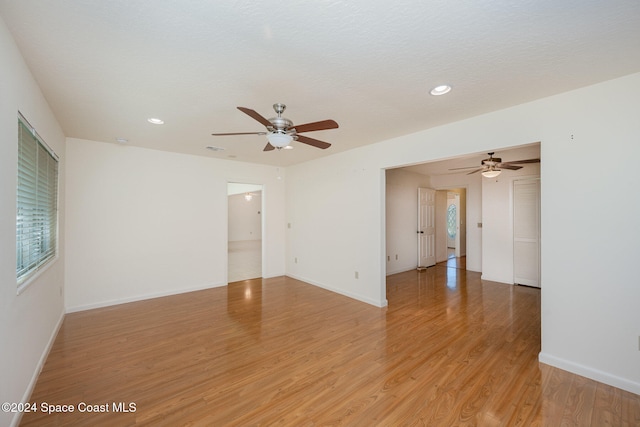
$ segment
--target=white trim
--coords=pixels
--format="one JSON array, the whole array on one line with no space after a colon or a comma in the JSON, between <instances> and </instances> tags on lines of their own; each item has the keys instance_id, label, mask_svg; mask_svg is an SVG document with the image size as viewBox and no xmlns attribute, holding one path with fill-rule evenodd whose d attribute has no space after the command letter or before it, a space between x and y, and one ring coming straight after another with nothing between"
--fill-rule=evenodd
<instances>
[{"instance_id":1,"label":"white trim","mask_svg":"<svg viewBox=\"0 0 640 427\"><path fill-rule=\"evenodd\" d=\"M56 255L53 257L47 260L42 264L30 272L25 275L22 281L18 283L16 291L16 295L20 295L46 271L52 266L56 263L59 258L58 252L56 248Z\"/></svg>"},{"instance_id":2,"label":"white trim","mask_svg":"<svg viewBox=\"0 0 640 427\"><path fill-rule=\"evenodd\" d=\"M388 306L388 300L379 301L368 298L355 293L347 292L341 289L336 288L326 285L295 275L287 274L286 276L306 283L350 298L362 302L381 308Z\"/></svg>"},{"instance_id":3,"label":"white trim","mask_svg":"<svg viewBox=\"0 0 640 427\"><path fill-rule=\"evenodd\" d=\"M390 270L392 271L387 270L386 273L386 277L397 274L415 270L418 268L417 264L411 268L407 269L408 268L400 268L397 270Z\"/></svg>"},{"instance_id":4,"label":"white trim","mask_svg":"<svg viewBox=\"0 0 640 427\"><path fill-rule=\"evenodd\" d=\"M515 284L512 282L506 282L499 278L488 277L487 275L481 272L481 280L484 281L488 281L503 284L509 285L513 286Z\"/></svg>"},{"instance_id":5,"label":"white trim","mask_svg":"<svg viewBox=\"0 0 640 427\"><path fill-rule=\"evenodd\" d=\"M99 308L139 301L156 298L174 295L219 287L227 286L227 283L208 283L206 284L175 290L166 291L135 296L126 298L123 298L95 303L66 308L66 313L70 313L89 310Z\"/></svg>"},{"instance_id":6,"label":"white trim","mask_svg":"<svg viewBox=\"0 0 640 427\"><path fill-rule=\"evenodd\" d=\"M65 317L65 312L62 311L56 325L40 358L37 364L31 379L25 391L21 400L21 403L27 403L29 401L38 379L54 343ZM12 427L17 427L20 423L22 416L22 412L17 412L9 425Z\"/></svg>"},{"instance_id":7,"label":"white trim","mask_svg":"<svg viewBox=\"0 0 640 427\"><path fill-rule=\"evenodd\" d=\"M32 134L37 140L48 152L55 160L59 162L60 158L55 152L44 140L38 133L36 130L20 111L18 111L18 117L31 132Z\"/></svg>"},{"instance_id":8,"label":"white trim","mask_svg":"<svg viewBox=\"0 0 640 427\"><path fill-rule=\"evenodd\" d=\"M596 369L560 358L546 353L540 352L538 358L539 362L582 376L626 391L640 395L640 383L636 382Z\"/></svg>"}]
</instances>

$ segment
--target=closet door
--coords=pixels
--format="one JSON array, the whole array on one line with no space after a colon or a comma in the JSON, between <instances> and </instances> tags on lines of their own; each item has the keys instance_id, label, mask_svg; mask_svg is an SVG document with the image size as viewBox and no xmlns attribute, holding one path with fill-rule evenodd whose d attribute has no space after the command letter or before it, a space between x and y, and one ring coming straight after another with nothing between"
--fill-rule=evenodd
<instances>
[{"instance_id":1,"label":"closet door","mask_svg":"<svg viewBox=\"0 0 640 427\"><path fill-rule=\"evenodd\" d=\"M530 286L540 287L540 179L514 180L513 196L514 204L514 283Z\"/></svg>"}]
</instances>

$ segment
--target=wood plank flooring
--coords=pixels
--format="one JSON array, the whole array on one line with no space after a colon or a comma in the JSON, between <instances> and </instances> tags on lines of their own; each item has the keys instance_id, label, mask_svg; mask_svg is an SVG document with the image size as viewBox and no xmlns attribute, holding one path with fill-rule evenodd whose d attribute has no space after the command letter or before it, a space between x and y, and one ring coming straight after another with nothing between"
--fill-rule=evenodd
<instances>
[{"instance_id":1,"label":"wood plank flooring","mask_svg":"<svg viewBox=\"0 0 640 427\"><path fill-rule=\"evenodd\" d=\"M21 421L23 426L272 426L455 426L640 426L640 397L536 362L540 347L540 290L481 281L479 274L441 265L420 271L411 271L387 277L388 308L380 309L287 277L249 280L218 288L71 314L67 315L35 388L30 402L74 405L74 413L26 413ZM109 412L80 412L82 401L99 409L109 408ZM132 412L115 411L124 407Z\"/></svg>"}]
</instances>

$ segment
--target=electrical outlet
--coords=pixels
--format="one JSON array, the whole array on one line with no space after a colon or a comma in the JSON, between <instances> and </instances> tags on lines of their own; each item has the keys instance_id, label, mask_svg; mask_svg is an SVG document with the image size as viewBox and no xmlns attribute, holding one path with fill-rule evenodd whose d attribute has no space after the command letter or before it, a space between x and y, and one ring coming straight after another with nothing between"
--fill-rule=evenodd
<instances>
[{"instance_id":1,"label":"electrical outlet","mask_svg":"<svg viewBox=\"0 0 640 427\"><path fill-rule=\"evenodd\" d=\"M294 259L294 263L296 263L297 265L298 261L297 257L296 256Z\"/></svg>"},{"instance_id":2,"label":"electrical outlet","mask_svg":"<svg viewBox=\"0 0 640 427\"><path fill-rule=\"evenodd\" d=\"M398 260L398 254L396 254L395 257L396 260Z\"/></svg>"},{"instance_id":3,"label":"electrical outlet","mask_svg":"<svg viewBox=\"0 0 640 427\"><path fill-rule=\"evenodd\" d=\"M359 275L358 271L355 271L355 279L359 279Z\"/></svg>"}]
</instances>

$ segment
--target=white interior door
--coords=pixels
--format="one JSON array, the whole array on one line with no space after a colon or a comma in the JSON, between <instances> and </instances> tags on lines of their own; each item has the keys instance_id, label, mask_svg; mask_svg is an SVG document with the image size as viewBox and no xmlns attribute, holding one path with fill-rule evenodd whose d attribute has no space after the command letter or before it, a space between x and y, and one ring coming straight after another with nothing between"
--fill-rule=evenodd
<instances>
[{"instance_id":1,"label":"white interior door","mask_svg":"<svg viewBox=\"0 0 640 427\"><path fill-rule=\"evenodd\" d=\"M540 287L540 188L539 179L531 179L529 180L518 180L514 181L514 274L514 283L530 286Z\"/></svg>"},{"instance_id":2,"label":"white interior door","mask_svg":"<svg viewBox=\"0 0 640 427\"><path fill-rule=\"evenodd\" d=\"M418 267L427 267L435 265L436 261L435 248L435 200L436 190L427 188L418 188Z\"/></svg>"}]
</instances>

